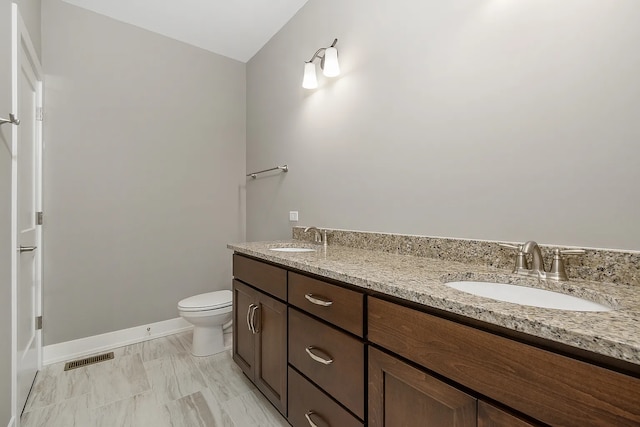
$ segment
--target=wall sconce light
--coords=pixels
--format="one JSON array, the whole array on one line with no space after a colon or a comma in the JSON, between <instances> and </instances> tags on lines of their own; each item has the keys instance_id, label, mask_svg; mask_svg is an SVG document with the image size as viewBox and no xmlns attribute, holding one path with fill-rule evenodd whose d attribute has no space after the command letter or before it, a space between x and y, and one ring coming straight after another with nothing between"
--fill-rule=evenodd
<instances>
[{"instance_id":1,"label":"wall sconce light","mask_svg":"<svg viewBox=\"0 0 640 427\"><path fill-rule=\"evenodd\" d=\"M334 77L340 75L340 70L338 60L338 52L335 46L338 40L334 39L333 43L328 47L318 49L309 61L305 62L303 82L302 85L304 89L314 89L318 87L315 64L313 62L315 59L320 58L320 65L324 75L328 77Z\"/></svg>"}]
</instances>

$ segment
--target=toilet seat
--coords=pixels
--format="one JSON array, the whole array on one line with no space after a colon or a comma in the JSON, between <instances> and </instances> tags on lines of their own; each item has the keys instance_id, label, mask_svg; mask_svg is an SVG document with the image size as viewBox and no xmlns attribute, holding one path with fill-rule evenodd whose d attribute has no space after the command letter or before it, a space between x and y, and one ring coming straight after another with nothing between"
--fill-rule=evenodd
<instances>
[{"instance_id":1,"label":"toilet seat","mask_svg":"<svg viewBox=\"0 0 640 427\"><path fill-rule=\"evenodd\" d=\"M178 309L185 312L194 312L214 310L230 307L232 304L232 292L229 290L221 290L197 295L183 299L178 304Z\"/></svg>"}]
</instances>

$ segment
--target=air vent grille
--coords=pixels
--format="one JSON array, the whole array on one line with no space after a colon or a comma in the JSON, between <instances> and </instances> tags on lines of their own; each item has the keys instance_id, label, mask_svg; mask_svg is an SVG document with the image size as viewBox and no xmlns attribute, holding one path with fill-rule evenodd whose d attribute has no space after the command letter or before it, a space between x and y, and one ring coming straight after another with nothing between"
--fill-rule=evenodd
<instances>
[{"instance_id":1,"label":"air vent grille","mask_svg":"<svg viewBox=\"0 0 640 427\"><path fill-rule=\"evenodd\" d=\"M65 363L64 371L66 371L97 363L109 360L114 359L114 352L106 353L77 360Z\"/></svg>"}]
</instances>

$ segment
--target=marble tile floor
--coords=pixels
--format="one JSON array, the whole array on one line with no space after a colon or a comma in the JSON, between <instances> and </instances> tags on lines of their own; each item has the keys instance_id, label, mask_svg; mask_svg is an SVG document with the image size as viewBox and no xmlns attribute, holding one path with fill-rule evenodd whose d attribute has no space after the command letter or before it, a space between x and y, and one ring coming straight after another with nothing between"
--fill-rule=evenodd
<instances>
[{"instance_id":1,"label":"marble tile floor","mask_svg":"<svg viewBox=\"0 0 640 427\"><path fill-rule=\"evenodd\" d=\"M225 339L228 349L221 353L207 357L194 357L189 352L192 331L189 331L115 349L115 359L64 372L64 362L45 366L38 374L21 419L23 427L197 427L289 427L288 423L242 373L232 360L230 346L232 334L226 334Z\"/></svg>"}]
</instances>

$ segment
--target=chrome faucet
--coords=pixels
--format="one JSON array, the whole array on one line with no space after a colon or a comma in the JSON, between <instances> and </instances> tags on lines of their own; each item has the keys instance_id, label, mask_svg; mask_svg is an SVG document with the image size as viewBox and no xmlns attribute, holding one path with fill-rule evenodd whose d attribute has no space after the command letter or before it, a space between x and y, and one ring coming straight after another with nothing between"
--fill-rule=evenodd
<instances>
[{"instance_id":1,"label":"chrome faucet","mask_svg":"<svg viewBox=\"0 0 640 427\"><path fill-rule=\"evenodd\" d=\"M545 270L543 257L539 245L534 241L529 241L521 245L515 245L500 243L500 246L518 251L518 255L513 273L523 275L533 276L539 279L546 279L558 281L567 281L568 279L564 266L564 261L562 255L578 255L585 254L585 251L581 249L568 249L562 250L558 249L554 249L554 256L549 273ZM532 256L531 268L529 268L526 257L530 253Z\"/></svg>"},{"instance_id":2,"label":"chrome faucet","mask_svg":"<svg viewBox=\"0 0 640 427\"><path fill-rule=\"evenodd\" d=\"M306 227L304 230L305 233L310 231L314 231L315 233L314 238L314 242L318 244L322 244L327 247L327 230L325 229L321 230L314 226L310 226L312 227Z\"/></svg>"},{"instance_id":3,"label":"chrome faucet","mask_svg":"<svg viewBox=\"0 0 640 427\"><path fill-rule=\"evenodd\" d=\"M538 244L534 241L527 241L522 247L521 251L525 254L532 254L532 264L529 270L529 274L541 278L546 278L546 272L544 266L544 262L540 248Z\"/></svg>"}]
</instances>

